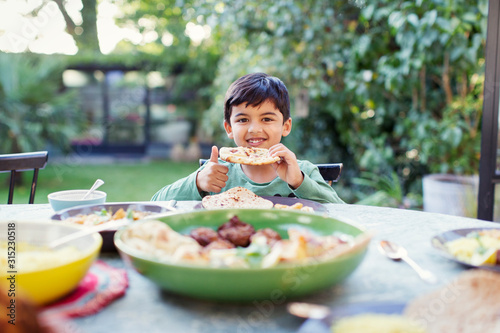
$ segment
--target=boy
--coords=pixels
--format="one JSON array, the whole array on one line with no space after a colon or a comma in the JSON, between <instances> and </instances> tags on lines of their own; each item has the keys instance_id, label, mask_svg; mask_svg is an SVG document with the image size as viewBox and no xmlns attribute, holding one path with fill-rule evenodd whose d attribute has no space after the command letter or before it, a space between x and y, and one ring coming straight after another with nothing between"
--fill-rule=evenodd
<instances>
[{"instance_id":1,"label":"boy","mask_svg":"<svg viewBox=\"0 0 500 333\"><path fill-rule=\"evenodd\" d=\"M334 190L323 179L316 166L310 162L297 160L296 155L281 143L281 138L290 134L292 126L292 120L290 116L290 104L287 88L281 80L263 73L246 74L232 83L225 95L224 112L224 127L229 138L234 140L236 146L267 148L271 156L279 156L282 160L270 165L253 166L229 163L218 159L218 148L213 146L209 160L194 173L163 188L154 195L152 200L201 200L203 196L220 193L238 186L245 187L260 196L272 196L277 195L286 197L290 196L322 202L343 203Z\"/></svg>"}]
</instances>

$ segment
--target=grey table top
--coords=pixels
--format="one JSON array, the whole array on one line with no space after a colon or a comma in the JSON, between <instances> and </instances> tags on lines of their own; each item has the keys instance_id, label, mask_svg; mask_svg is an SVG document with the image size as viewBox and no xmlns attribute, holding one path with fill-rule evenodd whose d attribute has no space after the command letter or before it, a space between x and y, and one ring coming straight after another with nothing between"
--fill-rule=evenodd
<instances>
[{"instance_id":1,"label":"grey table top","mask_svg":"<svg viewBox=\"0 0 500 333\"><path fill-rule=\"evenodd\" d=\"M321 292L295 300L323 304L333 307L337 307L347 304L378 302L406 303L420 294L436 289L450 281L467 268L441 257L431 246L430 240L433 236L449 230L465 228L500 227L499 224L475 219L400 209L344 204L327 204L328 215L363 226L375 232L366 257L359 267L342 283ZM196 300L163 291L133 270L127 267L130 281L126 295L111 304L96 315L74 319L74 323L84 332L280 332L297 332L304 321L286 313L286 303L276 304L270 301L262 301L249 304L230 304ZM430 285L422 281L415 272L405 262L394 262L381 255L377 249L377 243L383 239L392 240L407 248L410 256L419 264L437 275L439 282L435 285ZM54 213L48 204L35 205L0 205L0 220L16 220L49 219ZM100 258L114 267L126 267L117 254L103 254ZM177 202L178 209L187 210L195 206L197 202Z\"/></svg>"}]
</instances>

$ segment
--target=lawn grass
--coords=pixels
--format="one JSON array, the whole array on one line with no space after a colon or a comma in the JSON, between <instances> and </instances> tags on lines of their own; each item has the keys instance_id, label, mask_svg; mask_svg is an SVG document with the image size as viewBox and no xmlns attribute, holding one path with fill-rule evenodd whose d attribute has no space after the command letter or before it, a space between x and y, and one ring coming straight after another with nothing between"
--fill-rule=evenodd
<instances>
[{"instance_id":1,"label":"lawn grass","mask_svg":"<svg viewBox=\"0 0 500 333\"><path fill-rule=\"evenodd\" d=\"M166 160L156 161L118 161L112 163L102 164L85 164L85 161L68 161L60 163L49 163L46 168L39 171L38 183L35 198L35 203L48 203L47 195L52 192L70 189L89 189L98 177L106 183L98 189L107 192L107 202L138 201L148 201L160 188L188 175L197 169L198 162L177 162ZM23 173L23 186L16 186L13 203L18 204L28 204L30 187L33 171L27 171ZM8 183L9 173L0 173L0 203L7 203L8 195Z\"/></svg>"}]
</instances>

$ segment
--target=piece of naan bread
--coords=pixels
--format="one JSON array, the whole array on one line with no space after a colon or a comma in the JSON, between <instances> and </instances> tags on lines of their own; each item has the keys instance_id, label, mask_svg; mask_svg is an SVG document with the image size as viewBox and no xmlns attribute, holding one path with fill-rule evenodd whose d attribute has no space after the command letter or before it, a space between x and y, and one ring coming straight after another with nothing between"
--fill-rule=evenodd
<instances>
[{"instance_id":1,"label":"piece of naan bread","mask_svg":"<svg viewBox=\"0 0 500 333\"><path fill-rule=\"evenodd\" d=\"M452 332L469 333L500 333L500 273L478 269L473 269L464 272L456 279L440 289L428 294L421 296L410 302L404 311L404 315L416 321L424 327L428 333L448 333Z\"/></svg>"},{"instance_id":2,"label":"piece of naan bread","mask_svg":"<svg viewBox=\"0 0 500 333\"><path fill-rule=\"evenodd\" d=\"M245 188L241 187L236 187L216 195L205 196L202 200L202 206L207 209L224 208L257 208L268 209L273 208L273 202L269 200L263 198L257 195L251 191Z\"/></svg>"},{"instance_id":3,"label":"piece of naan bread","mask_svg":"<svg viewBox=\"0 0 500 333\"><path fill-rule=\"evenodd\" d=\"M221 159L228 162L249 165L263 165L272 164L278 161L280 161L280 157L272 157L268 155L268 149L262 148L240 147L221 147L219 150L219 155Z\"/></svg>"}]
</instances>

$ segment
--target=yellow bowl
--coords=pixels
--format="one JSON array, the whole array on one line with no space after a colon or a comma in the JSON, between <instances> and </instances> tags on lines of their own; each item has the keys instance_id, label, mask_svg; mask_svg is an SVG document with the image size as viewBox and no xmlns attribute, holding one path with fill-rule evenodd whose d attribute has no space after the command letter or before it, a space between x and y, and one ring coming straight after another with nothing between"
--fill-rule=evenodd
<instances>
[{"instance_id":1,"label":"yellow bowl","mask_svg":"<svg viewBox=\"0 0 500 333\"><path fill-rule=\"evenodd\" d=\"M0 262L0 280L11 298L18 296L25 297L38 305L44 305L52 303L73 291L86 274L98 255L102 244L102 238L98 232L72 241L69 245L76 248L76 253L65 260L64 257L56 264L47 268L42 267L22 269L29 263L18 262L20 248L27 246L41 247L56 239L82 229L78 226L68 225L52 222L20 221L0 222L0 241L2 247L7 246L7 262Z\"/></svg>"}]
</instances>

